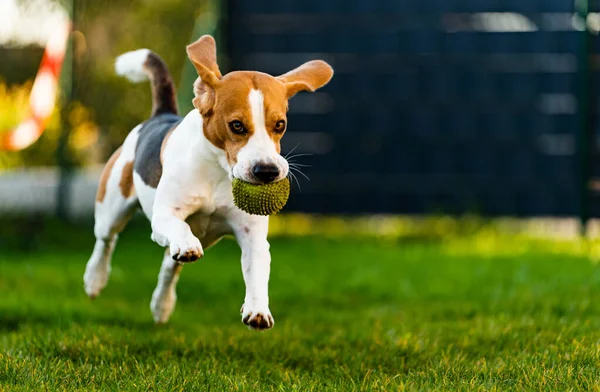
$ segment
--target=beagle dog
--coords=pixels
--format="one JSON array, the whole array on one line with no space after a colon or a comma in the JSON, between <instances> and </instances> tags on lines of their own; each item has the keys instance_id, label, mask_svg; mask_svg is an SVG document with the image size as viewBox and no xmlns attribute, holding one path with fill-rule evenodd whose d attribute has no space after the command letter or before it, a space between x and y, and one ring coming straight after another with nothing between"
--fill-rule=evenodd
<instances>
[{"instance_id":1,"label":"beagle dog","mask_svg":"<svg viewBox=\"0 0 600 392\"><path fill-rule=\"evenodd\" d=\"M166 323L173 312L176 300L176 284L183 264L202 258L205 250L228 234L234 235L242 251L241 262L246 291L241 313L243 323L256 330L270 329L275 323L269 308L268 285L271 259L267 240L269 217L248 214L234 206L231 181L236 178L255 184L264 184L284 179L288 174L288 162L280 153L280 141L286 130L288 99L303 90L312 92L328 83L334 72L326 62L319 60L310 61L287 73L276 77L255 71L237 71L222 75L216 61L216 46L213 37L206 35L187 47L187 53L199 76L194 85L194 109L184 117L178 116L174 84L165 63L158 55L145 48L118 56L115 64L116 72L135 82L151 79L153 102L151 117L131 131L120 148L111 156L102 173L95 203L95 246L84 273L84 286L88 297L95 298L107 284L111 266L111 258L118 236L138 207L151 222L152 240L166 249L150 306L155 322Z\"/></svg>"}]
</instances>

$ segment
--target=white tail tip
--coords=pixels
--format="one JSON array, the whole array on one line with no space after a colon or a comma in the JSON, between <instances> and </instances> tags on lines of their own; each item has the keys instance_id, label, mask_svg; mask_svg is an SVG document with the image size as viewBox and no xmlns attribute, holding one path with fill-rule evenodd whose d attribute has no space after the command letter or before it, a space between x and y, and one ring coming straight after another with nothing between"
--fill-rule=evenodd
<instances>
[{"instance_id":1,"label":"white tail tip","mask_svg":"<svg viewBox=\"0 0 600 392\"><path fill-rule=\"evenodd\" d=\"M140 82L148 79L148 76L144 67L144 63L146 62L147 58L150 53L150 49L141 49L125 53L117 57L115 64L115 70L117 74L125 77L134 82Z\"/></svg>"}]
</instances>

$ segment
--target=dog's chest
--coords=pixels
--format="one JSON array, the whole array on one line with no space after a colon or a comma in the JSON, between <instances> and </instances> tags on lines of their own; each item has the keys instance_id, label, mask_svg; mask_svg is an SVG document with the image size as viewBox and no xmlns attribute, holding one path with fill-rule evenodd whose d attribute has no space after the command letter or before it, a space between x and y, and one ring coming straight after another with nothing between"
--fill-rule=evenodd
<instances>
[{"instance_id":1,"label":"dog's chest","mask_svg":"<svg viewBox=\"0 0 600 392\"><path fill-rule=\"evenodd\" d=\"M231 190L231 185L228 183L221 183L213 187L205 186L203 192L198 193L194 198L193 202L199 206L198 210L190 216L186 220L193 232L205 247L209 246L225 235L233 232L228 217L228 212L233 208L233 198ZM199 189L204 188L200 185Z\"/></svg>"}]
</instances>

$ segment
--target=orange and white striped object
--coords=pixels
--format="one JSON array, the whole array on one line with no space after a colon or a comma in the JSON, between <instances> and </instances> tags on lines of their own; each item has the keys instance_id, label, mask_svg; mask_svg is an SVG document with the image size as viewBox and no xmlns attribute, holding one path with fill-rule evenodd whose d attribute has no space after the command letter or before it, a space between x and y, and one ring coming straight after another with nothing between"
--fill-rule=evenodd
<instances>
[{"instance_id":1,"label":"orange and white striped object","mask_svg":"<svg viewBox=\"0 0 600 392\"><path fill-rule=\"evenodd\" d=\"M70 23L65 23L61 28L56 30L49 36L40 67L36 76L32 89L29 101L29 115L16 127L7 133L2 142L1 149L12 151L16 151L27 148L40 138L54 110L58 89L60 73L65 56L70 29Z\"/></svg>"}]
</instances>

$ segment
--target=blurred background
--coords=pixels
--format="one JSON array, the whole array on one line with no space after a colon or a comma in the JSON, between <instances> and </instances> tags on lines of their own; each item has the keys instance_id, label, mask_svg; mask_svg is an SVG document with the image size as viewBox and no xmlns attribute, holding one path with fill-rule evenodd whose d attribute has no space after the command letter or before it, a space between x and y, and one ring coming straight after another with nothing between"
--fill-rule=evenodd
<instances>
[{"instance_id":1,"label":"blurred background","mask_svg":"<svg viewBox=\"0 0 600 392\"><path fill-rule=\"evenodd\" d=\"M3 0L0 6L0 136L6 137L28 116L30 91L50 35L70 20L73 28L60 76L59 99L40 139L25 148L0 151L0 214L6 217L18 215L34 219L57 215L64 219L90 219L94 195L102 164L123 141L127 133L150 113L149 85L133 85L113 73L115 56L140 47L149 47L164 57L178 85L181 112L190 111L194 72L185 55L184 47L205 32L217 36L222 71L250 69L279 75L310 59L323 58L337 71L331 83L315 94L300 94L290 102L289 130L283 142L283 153L294 149L308 179L301 176L285 211L334 215L394 214L499 217L566 217L584 222L600 213L597 147L597 92L599 11L584 0L446 0L260 1L104 0Z\"/></svg>"}]
</instances>

